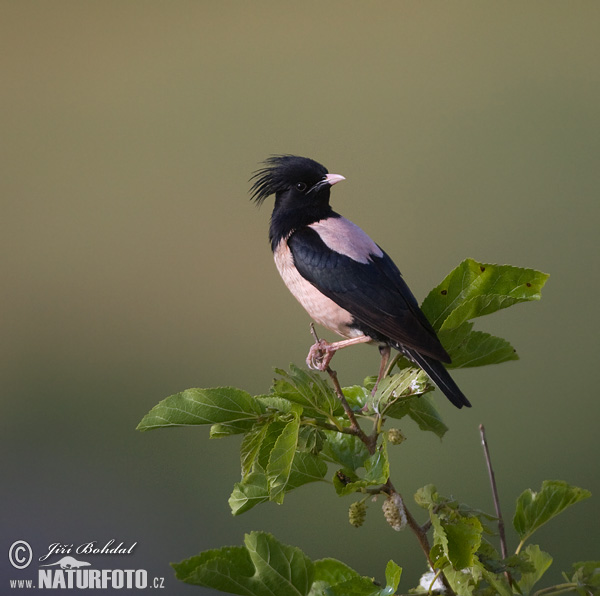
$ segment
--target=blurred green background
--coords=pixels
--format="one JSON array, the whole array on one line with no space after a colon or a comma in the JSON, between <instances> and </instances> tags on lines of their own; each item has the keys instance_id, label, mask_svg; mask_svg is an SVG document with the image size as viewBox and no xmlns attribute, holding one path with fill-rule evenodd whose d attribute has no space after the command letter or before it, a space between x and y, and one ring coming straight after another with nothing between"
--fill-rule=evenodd
<instances>
[{"instance_id":1,"label":"blurred green background","mask_svg":"<svg viewBox=\"0 0 600 596\"><path fill-rule=\"evenodd\" d=\"M38 556L51 542L138 541L129 564L165 578L169 594L212 593L176 583L167 564L205 549L241 543L245 531L262 529L318 558L331 555L380 580L390 557L405 568L403 590L413 585L425 568L413 535L390 530L375 504L360 531L347 524L348 500L339 499L328 485L307 486L287 496L283 507L267 503L238 518L231 517L226 500L239 477L238 440L209 441L205 429L180 429L139 434L134 429L141 417L163 397L191 386L238 385L257 395L269 389L274 367L303 362L311 341L306 314L285 289L274 267L267 240L270 204L259 211L248 201L249 176L272 153L295 153L315 158L348 180L333 190L333 206L369 232L396 261L419 300L464 258L538 268L551 274L542 302L520 305L481 321L475 327L509 338L521 356L520 362L454 373L474 407L462 412L437 397L450 431L443 442L403 423L408 441L394 452L394 484L408 497L426 483L482 509L493 509L478 433L479 422L486 425L504 512L509 521L519 492L556 478L590 489L595 495L538 532L535 539L556 558L547 578L556 580L574 561L599 557L600 479L598 473L598 254L600 159L600 4L593 2L140 2L20 2L0 2L0 178L2 430L2 552L17 539L29 540ZM334 363L345 385L377 371L378 351L365 345L337 355ZM28 576L9 567L2 555L3 578ZM518 542L509 528L510 547Z\"/></svg>"}]
</instances>

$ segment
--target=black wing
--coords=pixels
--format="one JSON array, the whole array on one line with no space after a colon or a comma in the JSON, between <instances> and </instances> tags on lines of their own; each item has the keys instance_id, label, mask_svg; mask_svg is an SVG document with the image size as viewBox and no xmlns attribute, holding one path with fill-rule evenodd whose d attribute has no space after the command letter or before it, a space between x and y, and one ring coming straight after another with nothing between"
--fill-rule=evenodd
<instances>
[{"instance_id":1,"label":"black wing","mask_svg":"<svg viewBox=\"0 0 600 596\"><path fill-rule=\"evenodd\" d=\"M408 347L440 361L450 362L450 358L442 346L431 325L420 309L414 296L403 279L398 269L386 253L382 257L372 256L368 263L362 263L330 249L315 230L306 226L293 233L287 241L299 273L325 295L352 314L356 321L398 344Z\"/></svg>"}]
</instances>

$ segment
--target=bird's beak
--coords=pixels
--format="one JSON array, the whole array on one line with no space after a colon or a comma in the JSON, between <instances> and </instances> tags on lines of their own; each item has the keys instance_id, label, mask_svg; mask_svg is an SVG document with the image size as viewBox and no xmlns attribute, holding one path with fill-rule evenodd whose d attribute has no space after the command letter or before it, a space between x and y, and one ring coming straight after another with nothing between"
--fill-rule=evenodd
<instances>
[{"instance_id":1,"label":"bird's beak","mask_svg":"<svg viewBox=\"0 0 600 596\"><path fill-rule=\"evenodd\" d=\"M345 180L345 177L340 175L334 174L327 174L324 179L330 186L332 186L341 181Z\"/></svg>"}]
</instances>

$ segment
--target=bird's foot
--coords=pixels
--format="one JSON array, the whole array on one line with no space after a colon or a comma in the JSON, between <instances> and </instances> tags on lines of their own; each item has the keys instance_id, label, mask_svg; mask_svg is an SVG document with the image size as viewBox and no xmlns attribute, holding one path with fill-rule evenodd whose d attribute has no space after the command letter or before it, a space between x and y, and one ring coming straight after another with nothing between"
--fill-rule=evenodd
<instances>
[{"instance_id":1,"label":"bird's foot","mask_svg":"<svg viewBox=\"0 0 600 596\"><path fill-rule=\"evenodd\" d=\"M326 371L330 362L338 348L332 344L322 339L315 342L310 349L306 361L308 367L313 370Z\"/></svg>"}]
</instances>

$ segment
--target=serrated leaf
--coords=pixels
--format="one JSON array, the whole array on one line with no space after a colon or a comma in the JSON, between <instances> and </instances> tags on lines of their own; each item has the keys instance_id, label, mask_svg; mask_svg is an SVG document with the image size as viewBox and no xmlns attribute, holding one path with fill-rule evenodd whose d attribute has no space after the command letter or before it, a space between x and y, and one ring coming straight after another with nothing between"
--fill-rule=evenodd
<instances>
[{"instance_id":1,"label":"serrated leaf","mask_svg":"<svg viewBox=\"0 0 600 596\"><path fill-rule=\"evenodd\" d=\"M327 466L325 462L317 456L306 452L296 452L292 465L286 488L287 492L308 483L322 480L327 472Z\"/></svg>"},{"instance_id":2,"label":"serrated leaf","mask_svg":"<svg viewBox=\"0 0 600 596\"><path fill-rule=\"evenodd\" d=\"M206 551L199 555L173 565L177 578L184 582L243 596L306 596L309 592L314 576L314 564L300 549L282 544L269 534L261 532L253 532L245 536L244 547L228 547Z\"/></svg>"},{"instance_id":3,"label":"serrated leaf","mask_svg":"<svg viewBox=\"0 0 600 596\"><path fill-rule=\"evenodd\" d=\"M483 574L482 570L478 566L474 566L466 573L448 566L444 571L446 578L457 596L472 596L478 583Z\"/></svg>"},{"instance_id":4,"label":"serrated leaf","mask_svg":"<svg viewBox=\"0 0 600 596\"><path fill-rule=\"evenodd\" d=\"M269 484L269 491L270 499L278 503L282 503L284 496L286 485L289 478L298 440L299 424L299 419L296 419L286 424L274 445L270 455L266 470L267 479Z\"/></svg>"},{"instance_id":5,"label":"serrated leaf","mask_svg":"<svg viewBox=\"0 0 600 596\"><path fill-rule=\"evenodd\" d=\"M282 397L278 397L271 395L266 396L258 396L254 398L260 403L268 410L273 410L284 414L289 413L293 411L294 404L288 400Z\"/></svg>"},{"instance_id":6,"label":"serrated leaf","mask_svg":"<svg viewBox=\"0 0 600 596\"><path fill-rule=\"evenodd\" d=\"M267 424L259 424L254 427L247 433L245 435L240 448L242 479L246 478L251 471L259 452L264 439L267 434L269 425Z\"/></svg>"},{"instance_id":7,"label":"serrated leaf","mask_svg":"<svg viewBox=\"0 0 600 596\"><path fill-rule=\"evenodd\" d=\"M358 385L347 387L343 387L342 392L351 408L356 411L361 410L367 404L370 399L370 391L365 387Z\"/></svg>"},{"instance_id":8,"label":"serrated leaf","mask_svg":"<svg viewBox=\"0 0 600 596\"><path fill-rule=\"evenodd\" d=\"M388 415L394 417L399 417L389 411L401 412L400 408L404 404L408 404L411 397L420 396L427 392L432 390L433 386L426 373L419 368L412 367L402 369L399 373L386 377L382 379L372 400L374 410L382 415Z\"/></svg>"},{"instance_id":9,"label":"serrated leaf","mask_svg":"<svg viewBox=\"0 0 600 596\"><path fill-rule=\"evenodd\" d=\"M484 264L471 259L466 259L445 278L442 283L431 291L422 304L422 309L436 331L440 329L457 327L465 321L505 308L519 302L541 299L541 290L548 278L547 274L534 270L504 265Z\"/></svg>"},{"instance_id":10,"label":"serrated leaf","mask_svg":"<svg viewBox=\"0 0 600 596\"><path fill-rule=\"evenodd\" d=\"M370 485L366 480L362 479L352 470L345 468L336 472L333 478L333 483L337 496L346 496Z\"/></svg>"},{"instance_id":11,"label":"serrated leaf","mask_svg":"<svg viewBox=\"0 0 600 596\"><path fill-rule=\"evenodd\" d=\"M220 425L222 434L231 434L247 432L264 411L262 407L248 392L232 387L222 387L206 389L194 388L169 396L154 407L139 423L137 430L143 431L176 426L187 426L215 424Z\"/></svg>"},{"instance_id":12,"label":"serrated leaf","mask_svg":"<svg viewBox=\"0 0 600 596\"><path fill-rule=\"evenodd\" d=\"M454 329L441 329L437 335L453 361L446 367L450 369L457 368L463 368L496 364L512 360L518 360L519 358L513 346L507 341L502 338L479 331L472 331L473 323L466 322Z\"/></svg>"},{"instance_id":13,"label":"serrated leaf","mask_svg":"<svg viewBox=\"0 0 600 596\"><path fill-rule=\"evenodd\" d=\"M321 581L325 582L329 585L334 585L348 580L360 576L359 573L340 561L332 558L325 558L315 561L314 560L315 570L314 581Z\"/></svg>"},{"instance_id":14,"label":"serrated leaf","mask_svg":"<svg viewBox=\"0 0 600 596\"><path fill-rule=\"evenodd\" d=\"M320 375L313 371L308 371L291 364L289 372L279 369L274 370L281 378L275 380L272 391L273 395L284 398L300 405L309 413L317 417L322 416L329 417L336 416L343 413L343 409L334 391Z\"/></svg>"},{"instance_id":15,"label":"serrated leaf","mask_svg":"<svg viewBox=\"0 0 600 596\"><path fill-rule=\"evenodd\" d=\"M577 585L578 593L582 594L582 596L591 593L596 593L600 592L600 561L586 561L574 563L572 567L573 571L573 575L571 581Z\"/></svg>"},{"instance_id":16,"label":"serrated leaf","mask_svg":"<svg viewBox=\"0 0 600 596\"><path fill-rule=\"evenodd\" d=\"M397 565L394 561L391 560L387 562L385 575L386 579L386 588L380 592L382 596L392 596L396 591L399 585L402 573L402 568Z\"/></svg>"},{"instance_id":17,"label":"serrated leaf","mask_svg":"<svg viewBox=\"0 0 600 596\"><path fill-rule=\"evenodd\" d=\"M524 550L524 554L529 562L533 565L535 571L531 572L523 573L522 578L517 582L523 596L528 596L531 592L534 586L541 578L550 566L553 560L552 556L544 552L536 545L530 545Z\"/></svg>"},{"instance_id":18,"label":"serrated leaf","mask_svg":"<svg viewBox=\"0 0 600 596\"><path fill-rule=\"evenodd\" d=\"M517 499L516 511L513 520L513 525L519 536L522 543L526 540L541 526L570 506L591 496L589 491L570 485L562 481L544 481L541 490L537 493L528 488Z\"/></svg>"},{"instance_id":19,"label":"serrated leaf","mask_svg":"<svg viewBox=\"0 0 600 596\"><path fill-rule=\"evenodd\" d=\"M389 478L390 472L386 437L382 434L382 443L375 453L366 460L364 466L366 472L364 479L370 484L385 484Z\"/></svg>"},{"instance_id":20,"label":"serrated leaf","mask_svg":"<svg viewBox=\"0 0 600 596\"><path fill-rule=\"evenodd\" d=\"M483 576L488 583L495 591L498 596L513 596L513 592L504 576L497 575L489 571L485 570L483 572Z\"/></svg>"},{"instance_id":21,"label":"serrated leaf","mask_svg":"<svg viewBox=\"0 0 600 596\"><path fill-rule=\"evenodd\" d=\"M379 596L381 593L381 589L375 585L372 579L362 576L358 576L336 585L332 586L325 591L326 596Z\"/></svg>"},{"instance_id":22,"label":"serrated leaf","mask_svg":"<svg viewBox=\"0 0 600 596\"><path fill-rule=\"evenodd\" d=\"M433 432L441 439L448 430L432 400L426 395L412 399L409 408L409 415L418 425L421 430Z\"/></svg>"},{"instance_id":23,"label":"serrated leaf","mask_svg":"<svg viewBox=\"0 0 600 596\"><path fill-rule=\"evenodd\" d=\"M273 449L277 440L283 431L287 423L280 419L274 419L268 426L264 437L261 443L257 458L257 462L262 468L266 470Z\"/></svg>"},{"instance_id":24,"label":"serrated leaf","mask_svg":"<svg viewBox=\"0 0 600 596\"><path fill-rule=\"evenodd\" d=\"M229 505L233 515L239 515L259 504L269 501L269 486L264 469L257 463L254 470L242 482L236 483L229 499ZM327 465L318 457L306 452L296 452L292 464L289 476L284 488L286 493L305 484L322 480L327 472Z\"/></svg>"},{"instance_id":25,"label":"serrated leaf","mask_svg":"<svg viewBox=\"0 0 600 596\"><path fill-rule=\"evenodd\" d=\"M386 411L386 416L398 419L408 415L417 423L420 429L432 432L441 439L448 430L448 428L443 421L437 409L428 395L422 395L418 397L413 397L395 404Z\"/></svg>"},{"instance_id":26,"label":"serrated leaf","mask_svg":"<svg viewBox=\"0 0 600 596\"><path fill-rule=\"evenodd\" d=\"M455 520L442 522L443 527L447 538L448 544L447 556L454 569L461 570L472 566L474 562L474 555L480 545L483 528L479 520L474 517L459 517Z\"/></svg>"},{"instance_id":27,"label":"serrated leaf","mask_svg":"<svg viewBox=\"0 0 600 596\"><path fill-rule=\"evenodd\" d=\"M307 451L316 456L323 448L325 440L325 433L322 431L316 428L308 426L301 426L299 431L298 440L298 450L303 451Z\"/></svg>"},{"instance_id":28,"label":"serrated leaf","mask_svg":"<svg viewBox=\"0 0 600 596\"><path fill-rule=\"evenodd\" d=\"M237 515L244 513L259 504L269 500L269 490L267 478L262 467L258 467L241 482L235 483L232 493L228 501L232 514Z\"/></svg>"},{"instance_id":29,"label":"serrated leaf","mask_svg":"<svg viewBox=\"0 0 600 596\"><path fill-rule=\"evenodd\" d=\"M452 519L445 519L430 509L430 517L434 533L434 547L431 554L434 561L441 561L435 565L440 566L446 559L454 569L459 570L472 566L475 562L474 555L481 543L482 526L478 519L474 517L453 516Z\"/></svg>"},{"instance_id":30,"label":"serrated leaf","mask_svg":"<svg viewBox=\"0 0 600 596\"><path fill-rule=\"evenodd\" d=\"M447 551L448 553L448 540L445 531L443 527L441 518L437 514L430 510L430 519L432 523L433 535L433 545L431 549L430 555L435 568L438 569L448 564Z\"/></svg>"},{"instance_id":31,"label":"serrated leaf","mask_svg":"<svg viewBox=\"0 0 600 596\"><path fill-rule=\"evenodd\" d=\"M334 488L339 496L344 496L358 491L369 486L384 484L389 477L389 463L385 439L377 452L367 458L364 465L365 469L365 474L363 478L359 477L353 470L346 468L337 471L333 479Z\"/></svg>"},{"instance_id":32,"label":"serrated leaf","mask_svg":"<svg viewBox=\"0 0 600 596\"><path fill-rule=\"evenodd\" d=\"M353 435L331 431L325 431L325 437L326 439L323 448L323 454L347 468L354 470L364 466L364 463L370 455L367 448L362 441Z\"/></svg>"},{"instance_id":33,"label":"serrated leaf","mask_svg":"<svg viewBox=\"0 0 600 596\"><path fill-rule=\"evenodd\" d=\"M439 494L435 485L429 484L419 489L418 489L414 496L414 499L417 505L423 508L427 509L439 503Z\"/></svg>"}]
</instances>

